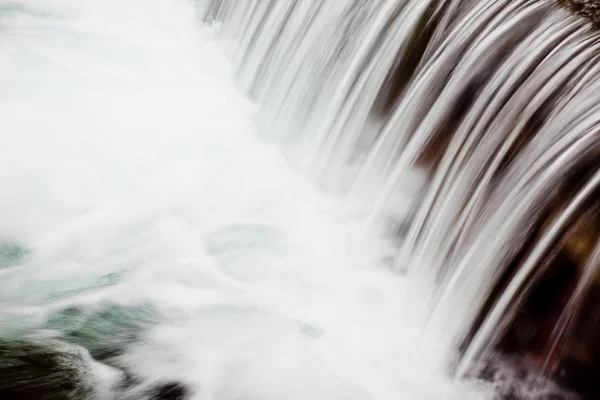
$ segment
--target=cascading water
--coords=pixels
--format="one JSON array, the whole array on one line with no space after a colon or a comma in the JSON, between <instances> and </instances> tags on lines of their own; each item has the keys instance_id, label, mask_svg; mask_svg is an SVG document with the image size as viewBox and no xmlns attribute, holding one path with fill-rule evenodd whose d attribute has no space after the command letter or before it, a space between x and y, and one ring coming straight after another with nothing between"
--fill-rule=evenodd
<instances>
[{"instance_id":1,"label":"cascading water","mask_svg":"<svg viewBox=\"0 0 600 400\"><path fill-rule=\"evenodd\" d=\"M584 253L572 294L555 323L542 371L566 348L595 280L599 256L594 241L583 250L571 238L579 231L590 237L586 219L598 218L598 207L591 206L600 182L593 161L598 152L598 39L585 22L549 0L460 1L456 0L145 0L56 0L18 0L0 4L1 208L0 241L0 399L42 398L52 386L57 398L122 399L482 399L496 396L492 384L450 380L448 364L459 378L472 373L504 340L545 270L551 270L556 251ZM510 397L539 398L559 391L550 383L536 381ZM503 395L520 383L502 381L505 371L487 378ZM243 95L233 89L230 71Z\"/></svg>"},{"instance_id":2,"label":"cascading water","mask_svg":"<svg viewBox=\"0 0 600 400\"><path fill-rule=\"evenodd\" d=\"M593 301L598 264L593 248L599 237L593 223L577 229L578 219L600 220L593 204L598 195L593 158L598 156L598 38L586 20L572 16L562 3L545 0L453 1L360 1L250 2L230 0L202 0L197 3L204 22L218 21L222 37L232 41L240 85L260 104L259 131L281 146L293 163L313 173L327 189L340 190L371 204L368 229L396 220L394 236L403 238L394 260L395 269L433 287L431 323L448 334L442 346L451 361L458 345L461 349L455 372L460 377L472 372L479 361L486 360L513 325L521 308L531 306L531 296L546 296L546 304L570 291L570 302L565 303L549 338L538 335L517 353L533 352L542 362L537 371L580 376L556 376L580 391L597 390L567 380L585 380L571 368L563 369L561 358L572 358L576 342L586 342L588 362L600 373L600 352L576 331L596 332L593 324L575 321L595 318L598 306L585 305ZM547 281L560 270L576 289L549 289ZM598 5L592 1L570 2L576 12L593 17ZM419 193L411 201L406 192Z\"/></svg>"}]
</instances>

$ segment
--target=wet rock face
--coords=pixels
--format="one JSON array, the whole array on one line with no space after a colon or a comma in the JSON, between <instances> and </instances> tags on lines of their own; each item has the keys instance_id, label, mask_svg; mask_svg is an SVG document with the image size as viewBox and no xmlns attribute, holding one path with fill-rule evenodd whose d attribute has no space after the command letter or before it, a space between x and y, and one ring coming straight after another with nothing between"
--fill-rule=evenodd
<instances>
[{"instance_id":1,"label":"wet rock face","mask_svg":"<svg viewBox=\"0 0 600 400\"><path fill-rule=\"evenodd\" d=\"M571 216L545 252L537 261L534 269L523 286L517 300L509 305L502 323L502 333L493 344L495 349L490 356L493 360L479 359L483 366L480 378L496 382L498 374L495 367L490 369L487 364L495 359L508 360L509 366L505 369L522 371L521 386L528 387L527 378L542 376L560 390L574 395L577 400L596 400L600 398L600 344L600 266L597 261L597 249L600 245L600 192L593 197ZM587 167L566 178L543 212L539 214L521 249L507 266L482 308L478 317L461 347L461 351L467 348L474 335L527 260L537 243L547 237L547 233L560 217L565 215L565 209L586 179L585 170L593 170ZM516 395L508 398L523 399L530 397ZM507 393L515 388L507 384Z\"/></svg>"},{"instance_id":2,"label":"wet rock face","mask_svg":"<svg viewBox=\"0 0 600 400\"><path fill-rule=\"evenodd\" d=\"M80 347L53 340L47 340L42 343L22 340L0 340L0 398L4 400L21 400L25 399L56 400L101 399L110 398L112 387L117 385L121 378L120 373L114 369L94 361L86 350Z\"/></svg>"},{"instance_id":3,"label":"wet rock face","mask_svg":"<svg viewBox=\"0 0 600 400\"><path fill-rule=\"evenodd\" d=\"M583 16L587 18L593 23L596 28L600 27L600 0L565 0L566 5L570 7L576 14Z\"/></svg>"}]
</instances>

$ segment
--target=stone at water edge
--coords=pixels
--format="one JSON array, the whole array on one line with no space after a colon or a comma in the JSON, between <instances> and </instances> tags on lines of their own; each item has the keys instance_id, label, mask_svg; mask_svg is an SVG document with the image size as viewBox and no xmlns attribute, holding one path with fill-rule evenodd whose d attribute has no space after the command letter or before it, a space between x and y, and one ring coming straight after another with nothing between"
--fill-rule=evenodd
<instances>
[{"instance_id":1,"label":"stone at water edge","mask_svg":"<svg viewBox=\"0 0 600 400\"><path fill-rule=\"evenodd\" d=\"M144 331L149 327L157 323L160 318L159 312L153 307L145 304L126 306L109 302L100 304L83 306L73 306L51 313L43 327L58 333L63 340L86 348L93 357L101 362L117 368L123 375L116 391L119 395L114 399L123 400L184 400L190 397L190 389L182 382L169 381L154 383L145 382L144 378L136 373L135 368L130 365L123 364L120 356L126 351L128 347L141 340Z\"/></svg>"},{"instance_id":2,"label":"stone at water edge","mask_svg":"<svg viewBox=\"0 0 600 400\"><path fill-rule=\"evenodd\" d=\"M123 379L122 372L93 360L88 351L79 346L52 339L41 338L38 340L12 340L0 339L0 400L22 400L26 399L47 400L100 400L109 398Z\"/></svg>"}]
</instances>

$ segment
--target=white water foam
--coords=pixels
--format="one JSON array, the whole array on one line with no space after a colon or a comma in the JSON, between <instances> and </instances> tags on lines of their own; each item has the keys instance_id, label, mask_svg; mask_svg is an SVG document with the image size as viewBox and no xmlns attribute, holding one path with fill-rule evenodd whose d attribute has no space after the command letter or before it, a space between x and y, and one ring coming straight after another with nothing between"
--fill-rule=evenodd
<instances>
[{"instance_id":1,"label":"white water foam","mask_svg":"<svg viewBox=\"0 0 600 400\"><path fill-rule=\"evenodd\" d=\"M54 311L76 306L92 308L108 303L128 307L148 304L162 316L121 357L121 363L150 381L180 380L194 387L194 398L226 400L451 399L484 398L479 388L446 379L433 343L444 340L442 331L423 339L424 291L389 271L383 260L390 250L384 242L369 236L358 243L362 222L344 200L324 195L307 179L291 169L277 153L254 137L252 105L232 87L229 64L209 35L198 28L191 3L175 0L63 0L59 1L29 0L0 4L0 241L19 244L26 254L20 265L0 269L0 333L7 335L20 329L37 330Z\"/></svg>"}]
</instances>

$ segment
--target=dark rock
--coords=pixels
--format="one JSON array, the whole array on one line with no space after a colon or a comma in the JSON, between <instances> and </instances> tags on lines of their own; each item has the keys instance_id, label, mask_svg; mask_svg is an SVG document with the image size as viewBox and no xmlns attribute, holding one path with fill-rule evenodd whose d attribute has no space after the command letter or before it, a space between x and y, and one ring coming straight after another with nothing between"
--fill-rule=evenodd
<instances>
[{"instance_id":1,"label":"dark rock","mask_svg":"<svg viewBox=\"0 0 600 400\"><path fill-rule=\"evenodd\" d=\"M6 341L0 341L0 399L5 400L72 400L105 398L120 379L118 371L94 361L86 350L81 347L54 340L45 340L43 344L25 340Z\"/></svg>"},{"instance_id":2,"label":"dark rock","mask_svg":"<svg viewBox=\"0 0 600 400\"><path fill-rule=\"evenodd\" d=\"M579 360L571 358L566 358L561 361L560 367L555 376L555 378L560 385L568 388L579 393L590 394L590 395L596 391L598 383L596 378L598 377L599 369L594 365L582 362Z\"/></svg>"},{"instance_id":3,"label":"dark rock","mask_svg":"<svg viewBox=\"0 0 600 400\"><path fill-rule=\"evenodd\" d=\"M152 395L151 400L186 400L189 396L189 391L186 386L181 383L177 382L169 382L157 387Z\"/></svg>"}]
</instances>

